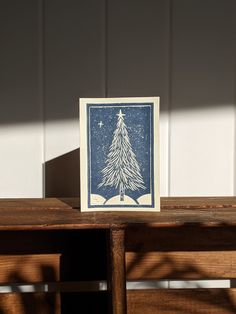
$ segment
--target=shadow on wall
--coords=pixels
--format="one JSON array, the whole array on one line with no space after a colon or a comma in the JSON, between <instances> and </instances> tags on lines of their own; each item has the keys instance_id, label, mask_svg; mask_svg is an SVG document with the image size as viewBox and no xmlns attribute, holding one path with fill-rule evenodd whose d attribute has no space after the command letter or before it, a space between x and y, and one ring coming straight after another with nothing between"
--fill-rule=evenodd
<instances>
[{"instance_id":1,"label":"shadow on wall","mask_svg":"<svg viewBox=\"0 0 236 314\"><path fill-rule=\"evenodd\" d=\"M4 2L1 6L1 16L2 26L0 36L4 49L0 52L2 69L0 79L1 90L0 101L2 108L0 118L1 124L19 124L41 122L42 110L39 103L44 106L44 116L47 121L62 121L77 118L77 97L104 97L106 88L107 96L161 96L161 111L168 110L170 94L172 99L171 110L213 107L235 103L235 0L207 1L149 1L147 6L147 1L125 1L121 4L113 1L70 1L69 6L66 2L40 1L42 7L36 2L23 1L22 5L16 6L14 2ZM42 55L37 55L41 51Z\"/></svg>"},{"instance_id":2,"label":"shadow on wall","mask_svg":"<svg viewBox=\"0 0 236 314\"><path fill-rule=\"evenodd\" d=\"M79 148L49 161L44 164L45 170L45 197L79 197L80 193L80 157L79 153L80 149Z\"/></svg>"}]
</instances>

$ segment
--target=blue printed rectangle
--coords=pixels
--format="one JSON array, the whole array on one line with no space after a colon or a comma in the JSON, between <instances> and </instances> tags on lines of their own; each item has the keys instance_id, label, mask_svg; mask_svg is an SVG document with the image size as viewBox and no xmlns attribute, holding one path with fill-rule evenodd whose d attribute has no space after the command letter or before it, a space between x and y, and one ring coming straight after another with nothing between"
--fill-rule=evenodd
<instances>
[{"instance_id":1,"label":"blue printed rectangle","mask_svg":"<svg viewBox=\"0 0 236 314\"><path fill-rule=\"evenodd\" d=\"M88 208L105 208L107 207L116 209L131 207L144 208L155 208L154 165L154 105L152 102L136 103L87 103L87 136L88 140L87 151L88 162L87 172L88 178L87 182L88 186Z\"/></svg>"}]
</instances>

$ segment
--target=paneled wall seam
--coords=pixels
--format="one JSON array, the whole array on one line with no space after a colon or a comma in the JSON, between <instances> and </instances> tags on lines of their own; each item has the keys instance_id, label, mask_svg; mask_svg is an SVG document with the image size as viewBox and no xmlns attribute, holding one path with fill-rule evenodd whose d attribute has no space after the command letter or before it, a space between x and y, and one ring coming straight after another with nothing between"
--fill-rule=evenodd
<instances>
[{"instance_id":1,"label":"paneled wall seam","mask_svg":"<svg viewBox=\"0 0 236 314\"><path fill-rule=\"evenodd\" d=\"M170 128L170 196L230 196L235 188L235 148L233 144L235 140L235 53L234 47L235 37L235 0L207 1L203 2L199 1L172 0L172 50Z\"/></svg>"},{"instance_id":2,"label":"paneled wall seam","mask_svg":"<svg viewBox=\"0 0 236 314\"><path fill-rule=\"evenodd\" d=\"M110 0L104 0L104 68L105 66L104 73L104 97L108 97L108 1Z\"/></svg>"},{"instance_id":3,"label":"paneled wall seam","mask_svg":"<svg viewBox=\"0 0 236 314\"><path fill-rule=\"evenodd\" d=\"M169 55L168 62L168 103L167 107L168 113L168 127L167 125L168 131L168 142L167 146L168 152L167 156L168 160L167 163L168 167L167 172L167 195L170 196L171 194L171 142L171 113L172 93L172 58L173 50L172 52L173 47L172 42L173 38L172 27L172 20L173 16L172 11L172 6L173 8L172 1L174 0L169 0L169 11L168 30L169 34L168 51L168 57Z\"/></svg>"},{"instance_id":4,"label":"paneled wall seam","mask_svg":"<svg viewBox=\"0 0 236 314\"><path fill-rule=\"evenodd\" d=\"M233 146L233 152L234 156L233 160L234 164L233 169L233 195L236 196L236 33L234 33L234 47L233 45L234 53L234 91L234 123ZM234 25L236 28L236 22L234 19ZM236 5L235 6L236 8Z\"/></svg>"},{"instance_id":5,"label":"paneled wall seam","mask_svg":"<svg viewBox=\"0 0 236 314\"><path fill-rule=\"evenodd\" d=\"M45 161L45 97L44 93L45 77L45 73L44 68L45 70L44 61L45 63L44 52L44 47L45 43L44 36L45 30L44 9L44 0L38 0L38 25L39 33L38 50L39 58L38 56L39 63L38 67L39 75L39 104L41 111L41 126L42 126L41 130L42 134L41 139L42 137L41 150L42 152L41 157L42 163L41 167L42 175L42 189L41 196L44 197L45 195L45 169L44 165Z\"/></svg>"},{"instance_id":6,"label":"paneled wall seam","mask_svg":"<svg viewBox=\"0 0 236 314\"><path fill-rule=\"evenodd\" d=\"M233 145L233 152L234 156L233 160L234 164L233 170L233 195L236 196L236 86L235 86L234 91L234 131L233 140L234 138ZM234 81L235 85L236 85L236 61L235 59L235 64ZM235 52L236 52L236 47L234 48Z\"/></svg>"},{"instance_id":7,"label":"paneled wall seam","mask_svg":"<svg viewBox=\"0 0 236 314\"><path fill-rule=\"evenodd\" d=\"M233 143L233 155L234 153L233 160L234 164L233 169L233 195L236 196L236 32L234 32L234 38L233 36L234 43L233 47L234 51L234 89L234 126ZM233 25L235 30L236 25L236 21L234 18L234 23ZM236 3L234 8L236 9ZM235 13L235 10L234 11Z\"/></svg>"}]
</instances>

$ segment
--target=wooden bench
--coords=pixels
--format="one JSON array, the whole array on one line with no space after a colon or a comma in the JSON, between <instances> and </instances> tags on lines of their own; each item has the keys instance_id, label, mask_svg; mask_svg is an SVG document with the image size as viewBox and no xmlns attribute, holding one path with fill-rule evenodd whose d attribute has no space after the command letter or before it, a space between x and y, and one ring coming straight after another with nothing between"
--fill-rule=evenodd
<instances>
[{"instance_id":1,"label":"wooden bench","mask_svg":"<svg viewBox=\"0 0 236 314\"><path fill-rule=\"evenodd\" d=\"M115 212L111 213L80 213L78 207L79 199L42 199L0 200L0 293L0 314L11 313L23 314L71 313L114 313L118 314L159 313L236 313L236 291L235 287L236 269L236 197L225 198L161 198L162 209L160 213ZM213 288L209 289L137 289L126 290L126 281L141 281L154 283L161 280L198 280L201 279L231 279L231 287L224 289ZM102 284L107 282L107 288L100 289Z\"/></svg>"}]
</instances>

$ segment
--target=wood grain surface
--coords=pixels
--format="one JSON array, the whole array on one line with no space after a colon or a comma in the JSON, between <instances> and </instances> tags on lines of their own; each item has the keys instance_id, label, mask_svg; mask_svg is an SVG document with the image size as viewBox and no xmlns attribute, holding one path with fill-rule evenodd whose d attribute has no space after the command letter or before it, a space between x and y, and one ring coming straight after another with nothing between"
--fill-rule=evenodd
<instances>
[{"instance_id":1,"label":"wood grain surface","mask_svg":"<svg viewBox=\"0 0 236 314\"><path fill-rule=\"evenodd\" d=\"M139 212L103 212L81 213L79 209L79 198L63 199L17 199L0 200L0 230L25 230L60 229L80 229L109 228L113 225L128 227L138 224L148 225L150 227L171 227L187 225L218 226L224 224L236 226L236 197L217 197L192 198L188 197L182 198L161 198L161 213Z\"/></svg>"},{"instance_id":2,"label":"wood grain surface","mask_svg":"<svg viewBox=\"0 0 236 314\"><path fill-rule=\"evenodd\" d=\"M125 257L125 252L124 233L124 229L111 229L110 234L110 239L109 244L110 248L109 253L110 251L110 257L109 261L110 269L108 279L108 286L111 292L112 313L117 314L123 314L127 313L126 294L126 280Z\"/></svg>"},{"instance_id":3,"label":"wood grain surface","mask_svg":"<svg viewBox=\"0 0 236 314\"><path fill-rule=\"evenodd\" d=\"M18 293L13 293L9 294L0 294L0 313L3 314L61 314L60 307L60 301L59 294L53 293L24 293L26 294Z\"/></svg>"},{"instance_id":4,"label":"wood grain surface","mask_svg":"<svg viewBox=\"0 0 236 314\"><path fill-rule=\"evenodd\" d=\"M126 264L127 280L145 280L174 279L178 280L191 279L223 279L236 278L236 251L199 251L193 252L185 251L187 252L180 251L182 252L143 252L145 253L129 252L126 253Z\"/></svg>"},{"instance_id":5,"label":"wood grain surface","mask_svg":"<svg viewBox=\"0 0 236 314\"><path fill-rule=\"evenodd\" d=\"M186 198L161 198L161 213L141 212L80 212L78 198L56 199L9 199L0 201L0 283L14 282L21 283L28 282L69 281L105 279L106 267L110 268L112 274L109 278L113 295L113 313L125 313L126 306L125 279L125 265L128 279L134 280L171 279L217 279L222 278L235 279L236 217L236 197ZM236 289L192 289L179 290L137 290L128 292L128 313L190 313L235 313ZM59 299L55 294L43 294L39 293L19 294L0 294L0 314L9 313L15 308L18 314L37 313L58 313ZM64 292L61 295L61 307L64 313L78 305L78 295ZM104 255L110 254L110 265L100 255L102 246ZM105 236L108 231L111 236L107 250ZM98 305L106 306L106 296L102 302L98 301ZM95 268L93 263L97 261Z\"/></svg>"},{"instance_id":6,"label":"wood grain surface","mask_svg":"<svg viewBox=\"0 0 236 314\"><path fill-rule=\"evenodd\" d=\"M200 314L204 313L207 314L234 314L236 311L236 289L164 289L162 290L158 289L156 290L129 290L127 300L129 314L178 314Z\"/></svg>"},{"instance_id":7,"label":"wood grain surface","mask_svg":"<svg viewBox=\"0 0 236 314\"><path fill-rule=\"evenodd\" d=\"M24 283L45 282L54 282L59 280L60 270L60 254L33 254L31 255L0 255L0 284Z\"/></svg>"}]
</instances>

